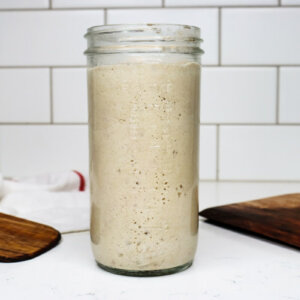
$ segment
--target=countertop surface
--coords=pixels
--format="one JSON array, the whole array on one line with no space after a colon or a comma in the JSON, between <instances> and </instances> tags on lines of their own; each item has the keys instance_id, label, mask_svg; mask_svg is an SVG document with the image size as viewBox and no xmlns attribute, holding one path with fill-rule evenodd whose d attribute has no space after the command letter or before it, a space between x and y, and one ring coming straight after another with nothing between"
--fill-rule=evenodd
<instances>
[{"instance_id":1,"label":"countertop surface","mask_svg":"<svg viewBox=\"0 0 300 300\"><path fill-rule=\"evenodd\" d=\"M50 251L32 260L16 263L0 263L0 285L1 299L109 299L202 299L273 299L281 299L300 300L300 251L290 247L205 223L200 217L199 224L199 240L197 252L193 266L186 271L168 276L148 278L138 278L115 275L106 272L98 268L92 256L89 239L89 231L63 234L62 240L58 246ZM221 204L255 199L280 194L300 192L300 183L268 183L242 182L238 183L224 182L220 183L208 182L200 182L200 209Z\"/></svg>"}]
</instances>

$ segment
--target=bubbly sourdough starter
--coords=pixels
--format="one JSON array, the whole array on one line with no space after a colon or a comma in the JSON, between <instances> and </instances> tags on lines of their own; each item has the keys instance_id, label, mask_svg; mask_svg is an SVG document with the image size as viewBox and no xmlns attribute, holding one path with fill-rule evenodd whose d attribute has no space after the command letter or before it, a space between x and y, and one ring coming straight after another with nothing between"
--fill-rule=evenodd
<instances>
[{"instance_id":1,"label":"bubbly sourdough starter","mask_svg":"<svg viewBox=\"0 0 300 300\"><path fill-rule=\"evenodd\" d=\"M198 135L199 65L195 63L142 63L105 65L91 69L88 74L89 90L89 103L90 165L92 212L91 227L91 235L94 255L97 261L109 267L128 270L158 270L176 267L192 261L194 256L197 242L198 218Z\"/></svg>"}]
</instances>

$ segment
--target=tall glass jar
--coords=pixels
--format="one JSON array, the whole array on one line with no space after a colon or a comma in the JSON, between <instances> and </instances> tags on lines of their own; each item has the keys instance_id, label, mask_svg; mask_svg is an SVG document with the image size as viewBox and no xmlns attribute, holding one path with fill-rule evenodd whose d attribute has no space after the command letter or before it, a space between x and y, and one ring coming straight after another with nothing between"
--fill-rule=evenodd
<instances>
[{"instance_id":1,"label":"tall glass jar","mask_svg":"<svg viewBox=\"0 0 300 300\"><path fill-rule=\"evenodd\" d=\"M199 28L184 25L147 24L143 25L114 25L91 27L87 33L88 48L86 52L88 64L89 130L91 201L91 236L93 252L98 265L102 268L113 273L136 276L154 276L174 273L186 269L192 264L197 244L198 218L198 150L200 59L202 51L199 47L201 41Z\"/></svg>"}]
</instances>

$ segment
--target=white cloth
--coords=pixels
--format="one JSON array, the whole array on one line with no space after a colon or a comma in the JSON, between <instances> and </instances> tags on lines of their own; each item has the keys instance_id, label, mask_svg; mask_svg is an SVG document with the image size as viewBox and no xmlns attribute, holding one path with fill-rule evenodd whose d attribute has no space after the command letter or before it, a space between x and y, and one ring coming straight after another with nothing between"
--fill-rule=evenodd
<instances>
[{"instance_id":1,"label":"white cloth","mask_svg":"<svg viewBox=\"0 0 300 300\"><path fill-rule=\"evenodd\" d=\"M87 184L87 176L75 171L66 171L68 172L46 174L25 178L14 178L6 181L0 174L0 212L1 212L52 226L62 232L85 230L89 228L89 196Z\"/></svg>"},{"instance_id":2,"label":"white cloth","mask_svg":"<svg viewBox=\"0 0 300 300\"><path fill-rule=\"evenodd\" d=\"M10 193L20 192L37 191L75 191L84 190L86 186L87 180L85 179L87 176L80 172L76 171L64 171L66 172L54 173L42 174L35 176L30 177L20 178L3 179L0 173L0 199Z\"/></svg>"}]
</instances>

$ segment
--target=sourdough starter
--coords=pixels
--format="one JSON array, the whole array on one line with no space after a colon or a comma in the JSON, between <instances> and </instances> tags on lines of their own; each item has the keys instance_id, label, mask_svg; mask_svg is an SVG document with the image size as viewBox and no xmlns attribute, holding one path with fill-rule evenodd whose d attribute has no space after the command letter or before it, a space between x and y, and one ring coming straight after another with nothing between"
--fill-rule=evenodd
<instances>
[{"instance_id":1,"label":"sourdough starter","mask_svg":"<svg viewBox=\"0 0 300 300\"><path fill-rule=\"evenodd\" d=\"M109 267L128 270L158 270L176 267L192 261L194 256L197 242L198 216L198 154L199 64L188 62L180 63L140 63L105 65L93 68L88 71L89 92L89 118L91 198L92 205L91 233L93 252L98 262Z\"/></svg>"}]
</instances>

